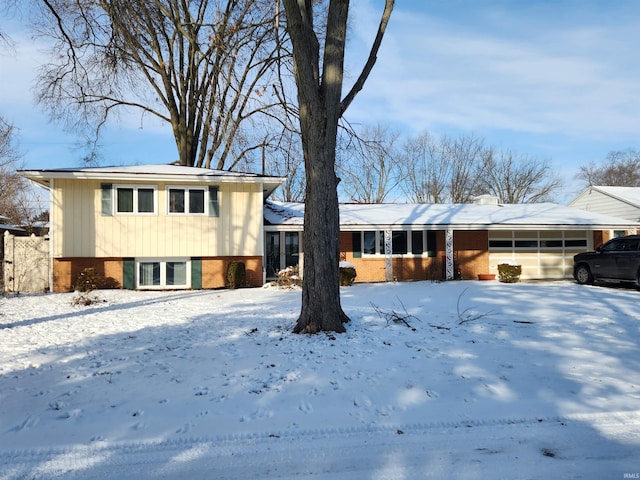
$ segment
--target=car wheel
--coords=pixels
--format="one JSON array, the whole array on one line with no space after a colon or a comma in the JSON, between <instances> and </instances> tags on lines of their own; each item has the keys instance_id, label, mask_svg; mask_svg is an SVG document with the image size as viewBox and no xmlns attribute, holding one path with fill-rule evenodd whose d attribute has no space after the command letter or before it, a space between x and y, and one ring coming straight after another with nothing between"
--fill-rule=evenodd
<instances>
[{"instance_id":1,"label":"car wheel","mask_svg":"<svg viewBox=\"0 0 640 480\"><path fill-rule=\"evenodd\" d=\"M589 284L593 282L593 277L588 266L584 265L579 265L575 271L575 278L578 284Z\"/></svg>"}]
</instances>

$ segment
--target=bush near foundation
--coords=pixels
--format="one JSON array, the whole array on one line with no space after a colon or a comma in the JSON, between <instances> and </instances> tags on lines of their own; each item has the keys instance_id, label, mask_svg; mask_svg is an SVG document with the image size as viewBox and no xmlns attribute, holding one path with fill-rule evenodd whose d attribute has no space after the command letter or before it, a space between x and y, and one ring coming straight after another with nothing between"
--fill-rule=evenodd
<instances>
[{"instance_id":1,"label":"bush near foundation","mask_svg":"<svg viewBox=\"0 0 640 480\"><path fill-rule=\"evenodd\" d=\"M291 266L279 271L278 270L276 284L280 287L290 288L299 287L302 282L299 272L299 266Z\"/></svg>"},{"instance_id":2,"label":"bush near foundation","mask_svg":"<svg viewBox=\"0 0 640 480\"><path fill-rule=\"evenodd\" d=\"M356 271L355 266L347 262L340 262L339 270L340 280L340 286L351 286L354 282L357 275Z\"/></svg>"},{"instance_id":3,"label":"bush near foundation","mask_svg":"<svg viewBox=\"0 0 640 480\"><path fill-rule=\"evenodd\" d=\"M521 265L503 263L498 265L498 270L499 278L500 282L507 283L515 283L519 282L520 277L522 270Z\"/></svg>"},{"instance_id":4,"label":"bush near foundation","mask_svg":"<svg viewBox=\"0 0 640 480\"><path fill-rule=\"evenodd\" d=\"M244 287L246 286L246 268L244 263L239 261L229 262L227 269L227 284L228 288L233 289Z\"/></svg>"},{"instance_id":5,"label":"bush near foundation","mask_svg":"<svg viewBox=\"0 0 640 480\"><path fill-rule=\"evenodd\" d=\"M102 274L96 272L94 268L85 268L79 275L74 284L74 290L80 292L88 292L99 289L111 289L120 288L119 283L114 279L110 277L105 278Z\"/></svg>"}]
</instances>

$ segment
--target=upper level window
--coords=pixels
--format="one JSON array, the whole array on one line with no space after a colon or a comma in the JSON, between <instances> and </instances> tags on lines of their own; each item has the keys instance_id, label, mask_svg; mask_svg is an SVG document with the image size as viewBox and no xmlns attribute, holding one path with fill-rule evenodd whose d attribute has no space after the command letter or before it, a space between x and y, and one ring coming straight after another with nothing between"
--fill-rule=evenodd
<instances>
[{"instance_id":1,"label":"upper level window","mask_svg":"<svg viewBox=\"0 0 640 480\"><path fill-rule=\"evenodd\" d=\"M131 213L134 214L138 213L145 214L153 214L157 213L157 194L155 186L115 186L116 202L115 200L116 209L116 213L121 214Z\"/></svg>"},{"instance_id":2,"label":"upper level window","mask_svg":"<svg viewBox=\"0 0 640 480\"><path fill-rule=\"evenodd\" d=\"M212 215L212 204L214 200L217 204L217 190L207 189L200 187L194 188L180 187L167 187L168 209L168 214L186 214L203 215L207 213L207 207L209 207L209 215L216 216L218 215Z\"/></svg>"}]
</instances>

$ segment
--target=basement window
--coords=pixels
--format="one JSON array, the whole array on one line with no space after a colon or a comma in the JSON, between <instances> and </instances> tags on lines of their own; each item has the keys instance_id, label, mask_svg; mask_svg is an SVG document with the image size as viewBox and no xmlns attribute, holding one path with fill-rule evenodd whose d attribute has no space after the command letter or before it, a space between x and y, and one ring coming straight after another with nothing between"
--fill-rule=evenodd
<instances>
[{"instance_id":1,"label":"basement window","mask_svg":"<svg viewBox=\"0 0 640 480\"><path fill-rule=\"evenodd\" d=\"M190 261L181 259L169 259L165 260L155 259L141 259L136 261L136 273L137 287L143 289L167 289L190 288L191 268Z\"/></svg>"}]
</instances>

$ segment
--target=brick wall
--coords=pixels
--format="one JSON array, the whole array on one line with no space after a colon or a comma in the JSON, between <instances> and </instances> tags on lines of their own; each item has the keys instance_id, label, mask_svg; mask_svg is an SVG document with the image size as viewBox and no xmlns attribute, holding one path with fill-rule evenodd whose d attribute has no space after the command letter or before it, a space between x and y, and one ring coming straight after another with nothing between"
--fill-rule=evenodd
<instances>
[{"instance_id":1,"label":"brick wall","mask_svg":"<svg viewBox=\"0 0 640 480\"><path fill-rule=\"evenodd\" d=\"M488 233L485 229L478 231L454 231L454 244L455 262L457 267L460 271L463 279L477 279L477 275L481 273L489 273Z\"/></svg>"},{"instance_id":2,"label":"brick wall","mask_svg":"<svg viewBox=\"0 0 640 480\"><path fill-rule=\"evenodd\" d=\"M202 258L202 288L207 289L223 288L226 287L226 275L228 264L233 261L242 261L245 265L247 286L256 287L263 285L263 274L262 257L256 256L251 257L224 257Z\"/></svg>"},{"instance_id":3,"label":"brick wall","mask_svg":"<svg viewBox=\"0 0 640 480\"><path fill-rule=\"evenodd\" d=\"M485 229L481 231L454 231L454 249L456 266L461 272L463 278L477 278L478 273L488 273L489 265L488 242L488 233ZM445 231L436 231L436 257L394 257L392 261L394 277L399 281L434 279L444 279L444 265L446 253L445 246ZM352 263L356 268L357 275L356 282L378 282L385 281L385 261L384 257L353 258L352 232L341 232L340 239L340 259Z\"/></svg>"},{"instance_id":4,"label":"brick wall","mask_svg":"<svg viewBox=\"0 0 640 480\"><path fill-rule=\"evenodd\" d=\"M438 252L435 257L393 257L392 262L393 275L399 281L434 279L443 279L443 269L440 257L440 246L444 247L444 232L437 232L436 244ZM357 274L356 282L380 282L385 281L385 261L384 257L353 258L352 232L340 232L340 260L350 262L355 266Z\"/></svg>"},{"instance_id":5,"label":"brick wall","mask_svg":"<svg viewBox=\"0 0 640 480\"><path fill-rule=\"evenodd\" d=\"M106 279L113 279L118 285L122 285L123 268L121 259L113 258L89 258L70 258L54 259L53 264L53 292L68 292L73 290L74 285L82 271L87 268L92 268Z\"/></svg>"},{"instance_id":6,"label":"brick wall","mask_svg":"<svg viewBox=\"0 0 640 480\"><path fill-rule=\"evenodd\" d=\"M67 292L72 291L77 278L85 268L94 268L96 272L106 278L114 279L120 287L123 283L123 260L116 258L64 258L53 260L53 292ZM226 288L226 273L228 264L232 261L240 261L245 262L247 282L248 286L255 287L263 285L262 257L256 256L249 257L215 257L202 259L202 289Z\"/></svg>"}]
</instances>

